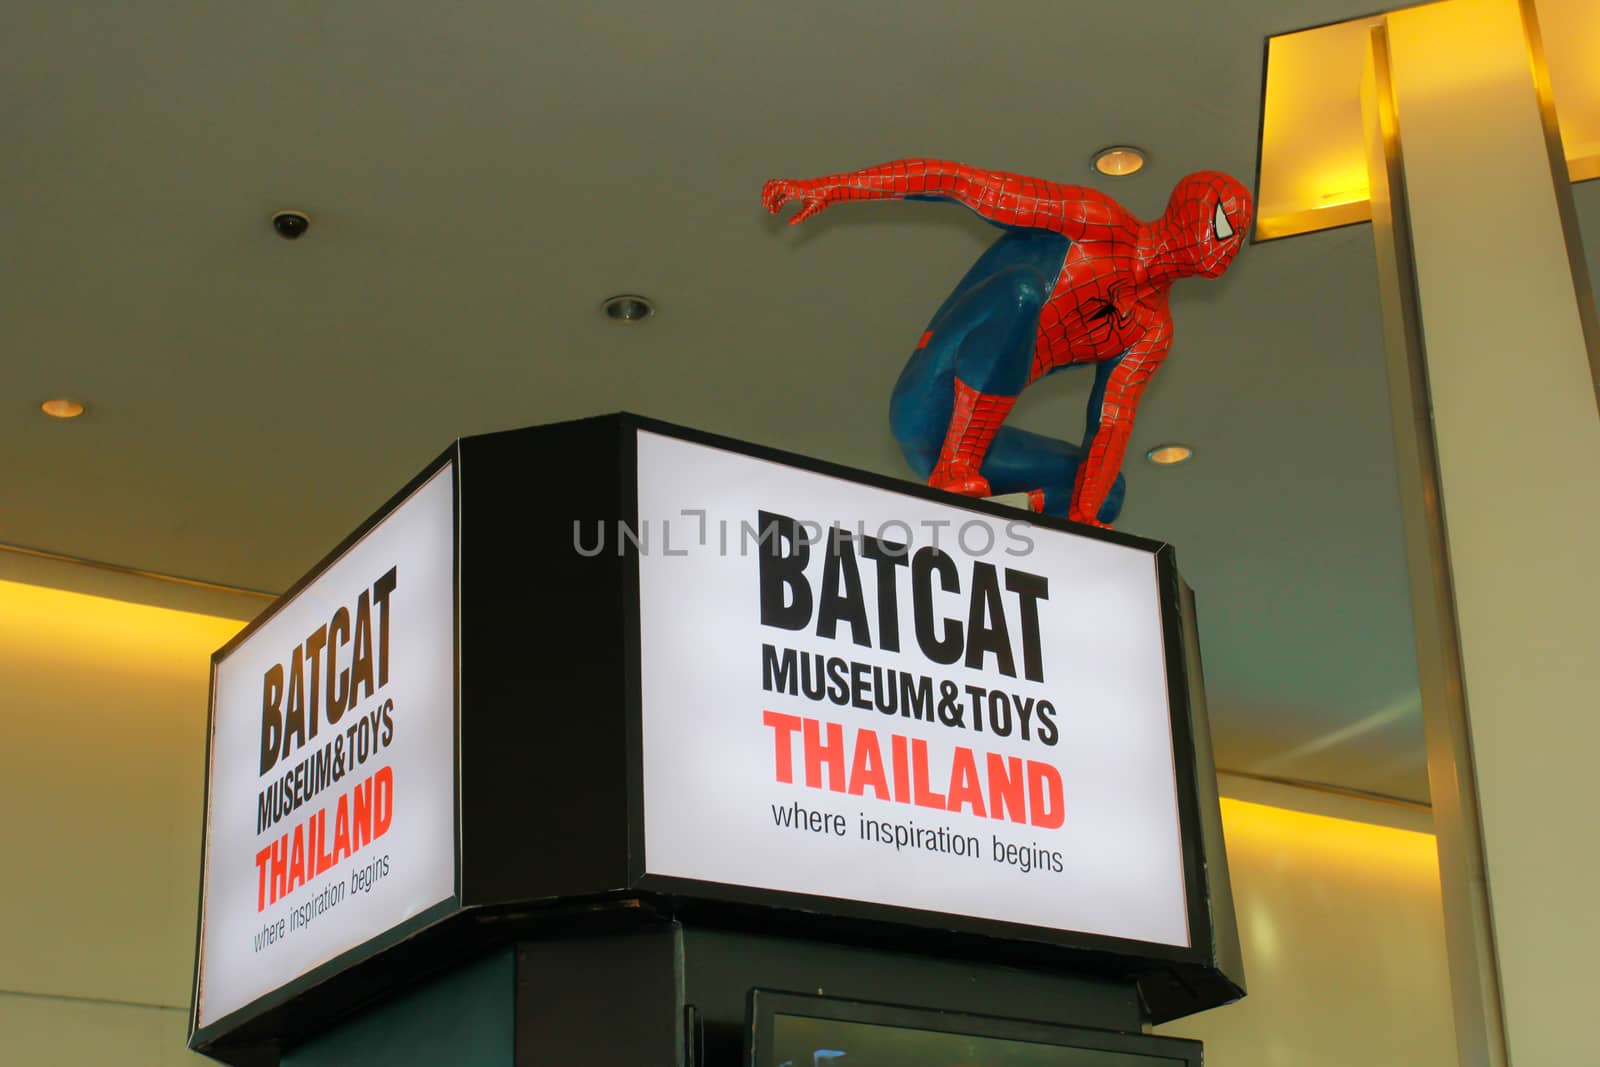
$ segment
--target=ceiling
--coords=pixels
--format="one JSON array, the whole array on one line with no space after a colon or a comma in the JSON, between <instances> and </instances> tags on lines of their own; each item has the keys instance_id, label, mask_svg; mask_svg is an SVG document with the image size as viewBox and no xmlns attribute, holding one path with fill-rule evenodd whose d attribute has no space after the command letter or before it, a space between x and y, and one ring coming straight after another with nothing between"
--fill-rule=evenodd
<instances>
[{"instance_id":1,"label":"ceiling","mask_svg":"<svg viewBox=\"0 0 1600 1067\"><path fill-rule=\"evenodd\" d=\"M186 0L88 7L8 1L0 9L3 38L22 43L0 67L0 315L7 343L0 373L0 542L257 589L281 590L456 436L625 408L881 472L905 475L884 418L889 390L928 316L994 231L950 205L896 203L842 206L792 231L762 213L757 194L764 178L838 172L906 155L932 155L1089 185L1092 150L1127 141L1150 150L1146 172L1102 185L1142 216L1158 214L1176 177L1203 167L1254 177L1264 39L1270 34L1368 13L1369 0L1244 0L1238 3L754 4L223 4ZM1146 396L1130 455L1167 439L1192 443L1198 458L1170 471L1131 461L1123 530L1172 541L1198 597L1219 764L1231 769L1424 800L1427 793L1369 229L1359 226L1249 247L1222 281L1176 287L1174 353ZM1026 395L1014 418L1028 428L1078 437L1087 383L1063 374ZM604 320L597 305L616 292L648 293L661 312L639 327ZM266 220L285 206L313 215L311 234L294 244L275 237ZM91 416L66 425L39 416L37 403L57 394L86 399ZM1600 182L1577 189L1588 232L1600 235Z\"/></svg>"},{"instance_id":2,"label":"ceiling","mask_svg":"<svg viewBox=\"0 0 1600 1067\"><path fill-rule=\"evenodd\" d=\"M1274 35L1267 45L1264 79L1265 87L1258 174L1256 237L1271 238L1371 220L1364 125L1361 97L1373 30L1384 23L1383 13ZM1600 176L1600 65L1593 60L1600 43L1600 5L1591 0L1535 0L1544 62L1571 179L1576 182Z\"/></svg>"}]
</instances>

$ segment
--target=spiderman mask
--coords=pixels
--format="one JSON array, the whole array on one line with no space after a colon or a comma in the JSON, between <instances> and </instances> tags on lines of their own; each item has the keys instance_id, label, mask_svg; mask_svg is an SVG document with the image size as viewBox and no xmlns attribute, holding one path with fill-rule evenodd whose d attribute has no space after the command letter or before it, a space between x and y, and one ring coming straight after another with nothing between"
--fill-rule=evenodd
<instances>
[{"instance_id":1,"label":"spiderman mask","mask_svg":"<svg viewBox=\"0 0 1600 1067\"><path fill-rule=\"evenodd\" d=\"M1173 257L1177 276L1218 277L1226 270L1242 244L1251 221L1252 199L1248 190L1234 178L1220 172L1206 171L1185 176L1174 188L1163 216L1153 227L1158 233L1158 246Z\"/></svg>"}]
</instances>

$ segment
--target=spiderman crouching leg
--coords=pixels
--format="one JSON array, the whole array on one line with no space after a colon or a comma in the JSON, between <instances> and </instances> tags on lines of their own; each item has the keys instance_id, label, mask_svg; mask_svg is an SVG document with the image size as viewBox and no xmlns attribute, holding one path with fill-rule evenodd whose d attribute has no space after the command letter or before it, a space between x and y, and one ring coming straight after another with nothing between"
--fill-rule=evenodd
<instances>
[{"instance_id":1,"label":"spiderman crouching leg","mask_svg":"<svg viewBox=\"0 0 1600 1067\"><path fill-rule=\"evenodd\" d=\"M837 202L870 199L944 200L958 202L1007 232L986 251L936 312L896 384L890 404L891 429L912 468L932 486L971 496L1026 493L1034 510L1097 526L1110 526L1120 511L1125 486L1120 471L1141 393L1168 353L1172 331L1167 295L1173 281L1186 276L1218 277L1232 261L1250 224L1251 194L1235 179L1217 172L1192 173L1177 184L1161 219L1145 223L1096 190L934 160L910 159L820 179L768 181L762 203L775 215L791 200L802 205L789 224L798 223ZM1084 363L1096 371L1082 446L1003 425L1022 389L1047 374Z\"/></svg>"}]
</instances>

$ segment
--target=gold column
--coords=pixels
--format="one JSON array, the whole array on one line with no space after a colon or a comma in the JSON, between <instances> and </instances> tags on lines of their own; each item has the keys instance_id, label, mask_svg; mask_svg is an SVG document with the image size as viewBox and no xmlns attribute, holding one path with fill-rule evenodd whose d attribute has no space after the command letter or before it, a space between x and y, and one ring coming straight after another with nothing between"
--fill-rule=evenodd
<instances>
[{"instance_id":1,"label":"gold column","mask_svg":"<svg viewBox=\"0 0 1600 1067\"><path fill-rule=\"evenodd\" d=\"M1449 0L1389 14L1374 33L1363 98L1392 400L1460 1057L1462 1064L1530 1066L1591 1061L1600 1047L1600 915L1600 677L1600 419L1596 325L1531 1Z\"/></svg>"}]
</instances>

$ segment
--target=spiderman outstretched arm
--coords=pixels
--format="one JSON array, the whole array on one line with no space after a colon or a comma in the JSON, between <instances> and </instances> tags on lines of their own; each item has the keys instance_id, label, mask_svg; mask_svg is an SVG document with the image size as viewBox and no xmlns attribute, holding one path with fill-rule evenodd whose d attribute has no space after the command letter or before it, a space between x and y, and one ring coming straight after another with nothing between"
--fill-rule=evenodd
<instances>
[{"instance_id":1,"label":"spiderman outstretched arm","mask_svg":"<svg viewBox=\"0 0 1600 1067\"><path fill-rule=\"evenodd\" d=\"M1041 229L1059 233L1074 240L1106 234L1131 222L1119 205L1096 190L983 169L947 161L920 159L904 159L853 172L812 179L782 179L766 182L762 194L763 204L776 215L789 200L801 201L802 207L789 221L792 226L836 203L853 200L884 199L944 199L960 203L990 222L1006 228Z\"/></svg>"}]
</instances>

